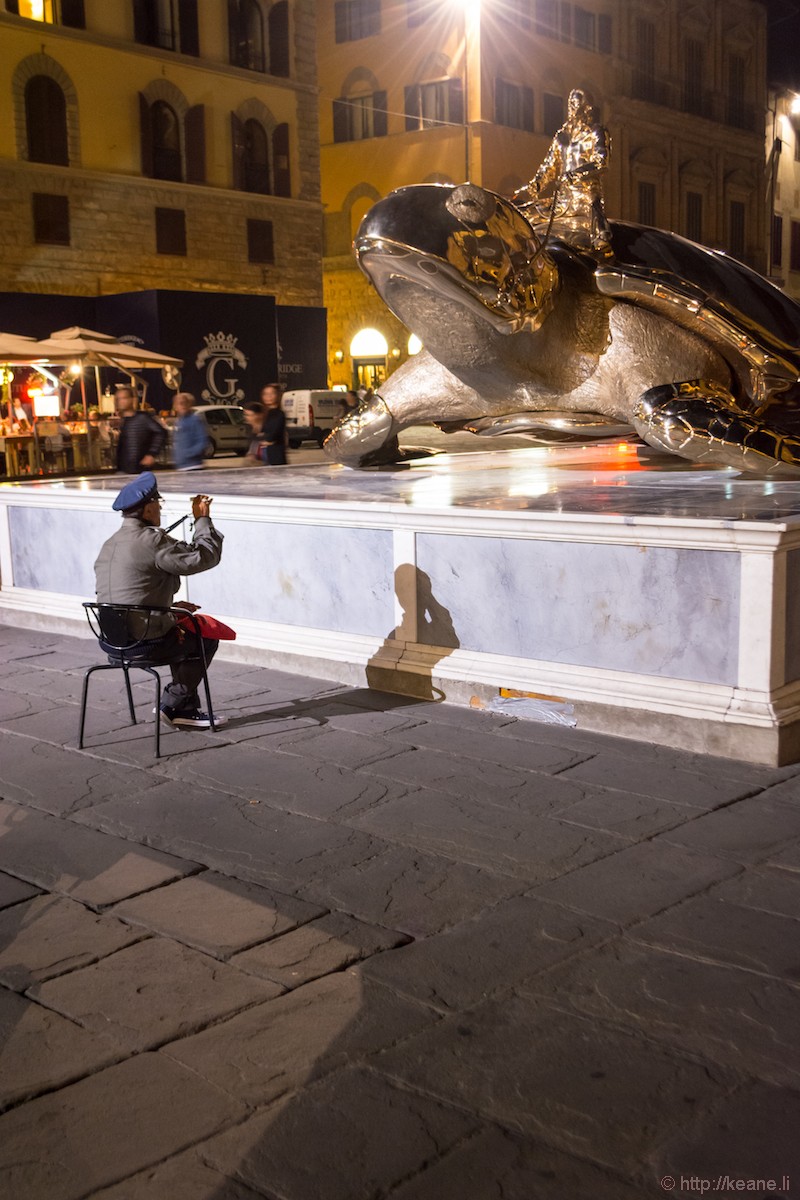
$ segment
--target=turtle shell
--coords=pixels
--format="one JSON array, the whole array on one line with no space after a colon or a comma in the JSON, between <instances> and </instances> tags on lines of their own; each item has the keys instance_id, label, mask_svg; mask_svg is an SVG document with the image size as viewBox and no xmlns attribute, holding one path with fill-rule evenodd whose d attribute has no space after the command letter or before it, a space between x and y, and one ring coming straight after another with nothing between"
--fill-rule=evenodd
<instances>
[{"instance_id":1,"label":"turtle shell","mask_svg":"<svg viewBox=\"0 0 800 1200\"><path fill-rule=\"evenodd\" d=\"M786 399L800 397L800 306L755 271L722 252L710 250L674 233L620 221L611 221L613 260L601 262L595 271L598 290L656 310L713 342L736 365L741 356L751 369L771 377L778 385L775 390L786 391Z\"/></svg>"}]
</instances>

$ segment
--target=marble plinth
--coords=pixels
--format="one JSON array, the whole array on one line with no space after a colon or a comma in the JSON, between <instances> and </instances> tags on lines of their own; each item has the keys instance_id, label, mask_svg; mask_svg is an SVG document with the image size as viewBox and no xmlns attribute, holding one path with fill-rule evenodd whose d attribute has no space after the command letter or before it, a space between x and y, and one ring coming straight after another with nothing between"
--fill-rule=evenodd
<instances>
[{"instance_id":1,"label":"marble plinth","mask_svg":"<svg viewBox=\"0 0 800 1200\"><path fill-rule=\"evenodd\" d=\"M206 470L203 475L159 472L165 526L188 511L188 496L200 488L214 497L214 520L226 536L222 566L188 581L183 595L232 624L240 634L225 654L361 685L488 705L509 690L534 696L540 719L557 721L570 709L577 725L774 764L800 757L800 482L765 481L687 463L627 444L435 456L401 468L361 472L335 466ZM109 507L122 479L101 477L0 486L0 620L82 630L80 601L93 596L93 561L100 544L120 523Z\"/></svg>"}]
</instances>

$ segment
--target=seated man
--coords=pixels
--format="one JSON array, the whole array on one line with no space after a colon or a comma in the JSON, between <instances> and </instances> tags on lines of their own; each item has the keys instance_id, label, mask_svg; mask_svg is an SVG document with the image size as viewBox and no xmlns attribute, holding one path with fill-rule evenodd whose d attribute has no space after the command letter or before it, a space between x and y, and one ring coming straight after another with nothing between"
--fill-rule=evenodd
<instances>
[{"instance_id":1,"label":"seated man","mask_svg":"<svg viewBox=\"0 0 800 1200\"><path fill-rule=\"evenodd\" d=\"M156 478L152 472L144 472L120 491L111 507L123 513L122 527L103 544L95 564L97 600L101 603L170 606L180 586L180 576L196 574L215 567L220 561L223 537L214 527L209 515L211 498L199 495L191 500L195 525L192 543L176 541L160 528L160 499ZM219 642L200 638L190 629L178 624L174 614L154 614L146 628L144 614L132 614L131 634L148 637L141 649L171 667L172 682L164 688L160 708L162 717L171 725L208 729L211 723L208 715L201 711L197 689L202 679L202 664L197 660L202 644L207 664L216 652ZM199 607L183 600L177 606L193 613ZM222 718L215 717L215 725L224 723Z\"/></svg>"}]
</instances>

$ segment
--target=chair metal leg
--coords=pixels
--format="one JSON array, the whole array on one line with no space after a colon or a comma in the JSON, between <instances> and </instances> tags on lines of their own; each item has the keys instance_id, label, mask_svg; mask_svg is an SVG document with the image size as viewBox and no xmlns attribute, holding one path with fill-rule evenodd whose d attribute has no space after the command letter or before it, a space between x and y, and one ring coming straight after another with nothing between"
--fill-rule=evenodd
<instances>
[{"instance_id":1,"label":"chair metal leg","mask_svg":"<svg viewBox=\"0 0 800 1200\"><path fill-rule=\"evenodd\" d=\"M161 712L160 711L161 683L159 675L156 671L151 669L149 672L155 676L155 757L160 759Z\"/></svg>"},{"instance_id":2,"label":"chair metal leg","mask_svg":"<svg viewBox=\"0 0 800 1200\"><path fill-rule=\"evenodd\" d=\"M123 664L122 669L124 673L129 708L132 724L137 724L135 713L129 674L129 665Z\"/></svg>"},{"instance_id":3,"label":"chair metal leg","mask_svg":"<svg viewBox=\"0 0 800 1200\"><path fill-rule=\"evenodd\" d=\"M131 668L141 669L155 678L155 710L156 714L155 731L155 756L160 759L160 709L161 679L157 671L153 668L140 663L129 663L125 665L114 663L112 664L99 664L88 669L85 674L82 691L79 734L79 748L84 748L85 717L87 705L89 677L96 671L109 670L123 670L125 677L129 705L134 724L138 723L135 717L131 687L128 673Z\"/></svg>"},{"instance_id":4,"label":"chair metal leg","mask_svg":"<svg viewBox=\"0 0 800 1200\"><path fill-rule=\"evenodd\" d=\"M79 738L79 748L84 748L84 737L85 721L88 693L88 687L89 679L95 668L91 668L84 674L80 715Z\"/></svg>"}]
</instances>

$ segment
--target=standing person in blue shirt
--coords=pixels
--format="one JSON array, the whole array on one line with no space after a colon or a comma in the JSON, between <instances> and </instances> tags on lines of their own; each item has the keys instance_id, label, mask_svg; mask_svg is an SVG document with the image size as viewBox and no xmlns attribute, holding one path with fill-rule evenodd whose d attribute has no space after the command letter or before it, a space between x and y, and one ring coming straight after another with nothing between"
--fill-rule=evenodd
<instances>
[{"instance_id":1,"label":"standing person in blue shirt","mask_svg":"<svg viewBox=\"0 0 800 1200\"><path fill-rule=\"evenodd\" d=\"M202 415L193 411L194 397L191 393L181 392L176 394L173 403L173 410L177 417L173 440L173 456L176 467L180 470L197 470L203 468L204 455L209 443L208 427Z\"/></svg>"}]
</instances>

